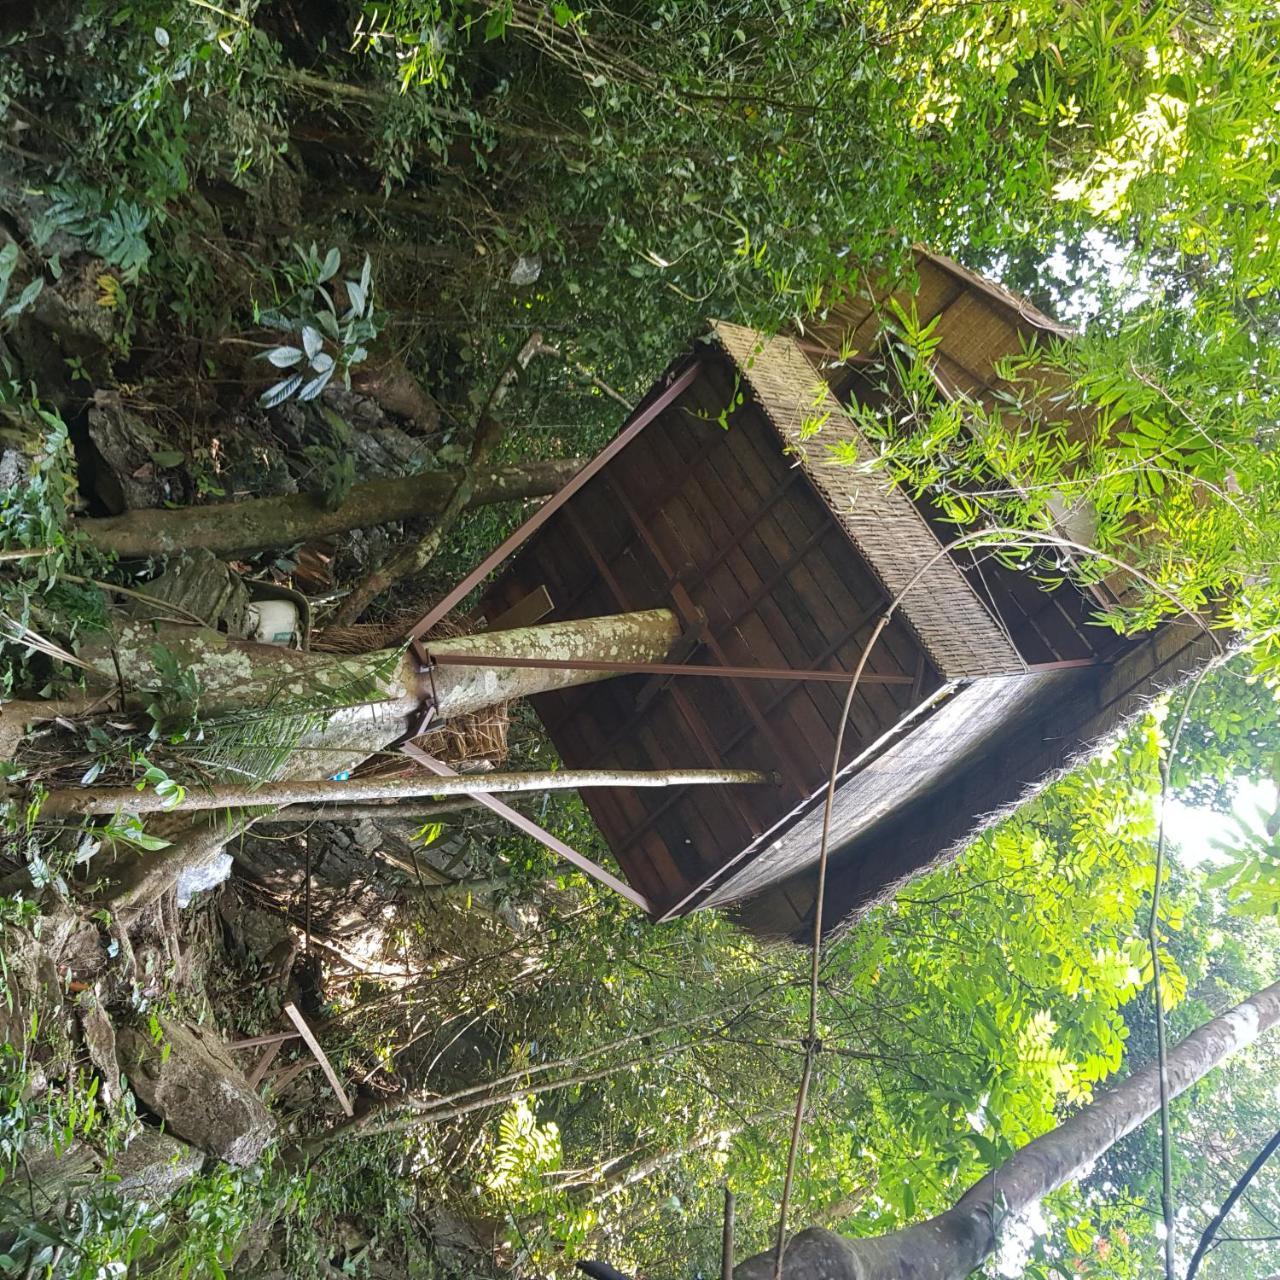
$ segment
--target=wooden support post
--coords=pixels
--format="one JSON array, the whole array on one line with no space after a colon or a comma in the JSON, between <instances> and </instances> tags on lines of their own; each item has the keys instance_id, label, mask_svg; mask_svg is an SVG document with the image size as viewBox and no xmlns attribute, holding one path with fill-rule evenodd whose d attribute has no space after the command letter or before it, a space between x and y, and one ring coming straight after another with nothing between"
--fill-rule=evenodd
<instances>
[{"instance_id":1,"label":"wooden support post","mask_svg":"<svg viewBox=\"0 0 1280 1280\"><path fill-rule=\"evenodd\" d=\"M268 1044L247 1080L247 1084L251 1090L256 1090L273 1062L283 1046L284 1041L278 1039Z\"/></svg>"}]
</instances>

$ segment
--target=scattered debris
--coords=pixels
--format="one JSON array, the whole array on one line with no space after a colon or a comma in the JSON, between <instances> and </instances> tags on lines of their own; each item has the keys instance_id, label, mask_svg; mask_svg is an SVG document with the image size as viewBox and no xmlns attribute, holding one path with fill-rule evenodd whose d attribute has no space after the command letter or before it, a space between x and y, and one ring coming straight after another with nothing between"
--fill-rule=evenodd
<instances>
[{"instance_id":1,"label":"scattered debris","mask_svg":"<svg viewBox=\"0 0 1280 1280\"><path fill-rule=\"evenodd\" d=\"M346 1116L351 1117L354 1113L350 1102L329 1060L325 1054L311 1029L294 1004L285 1003L284 1012L297 1029L302 1038L320 1065Z\"/></svg>"},{"instance_id":2,"label":"scattered debris","mask_svg":"<svg viewBox=\"0 0 1280 1280\"><path fill-rule=\"evenodd\" d=\"M184 867L178 874L175 885L177 907L187 908L198 893L210 891L223 883L230 877L234 863L232 855L223 849L209 860Z\"/></svg>"}]
</instances>

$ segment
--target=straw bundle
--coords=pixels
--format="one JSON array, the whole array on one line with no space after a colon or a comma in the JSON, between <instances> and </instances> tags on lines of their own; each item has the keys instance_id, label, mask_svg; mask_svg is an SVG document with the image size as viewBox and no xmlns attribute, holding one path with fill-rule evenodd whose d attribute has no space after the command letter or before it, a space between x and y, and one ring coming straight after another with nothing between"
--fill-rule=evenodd
<instances>
[{"instance_id":1,"label":"straw bundle","mask_svg":"<svg viewBox=\"0 0 1280 1280\"><path fill-rule=\"evenodd\" d=\"M509 704L499 705L445 722L413 740L421 749L453 766L483 762L498 766L508 758ZM383 621L327 627L315 637L311 647L317 651L339 653L365 653L397 644L430 606L425 605L418 608L406 609ZM395 777L415 773L420 767L407 759L393 755L376 757L358 770L361 776ZM428 638L451 638L467 634L467 628L446 619L432 628Z\"/></svg>"}]
</instances>

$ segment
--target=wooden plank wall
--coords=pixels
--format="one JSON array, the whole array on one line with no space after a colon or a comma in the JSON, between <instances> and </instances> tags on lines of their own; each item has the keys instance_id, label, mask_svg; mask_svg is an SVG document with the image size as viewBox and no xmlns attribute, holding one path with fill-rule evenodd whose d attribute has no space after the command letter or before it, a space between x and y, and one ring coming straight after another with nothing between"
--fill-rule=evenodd
<instances>
[{"instance_id":1,"label":"wooden plank wall","mask_svg":"<svg viewBox=\"0 0 1280 1280\"><path fill-rule=\"evenodd\" d=\"M851 670L883 604L880 588L816 492L782 453L771 427L750 401L734 411L727 431L717 421L735 391L731 367L712 359L680 404L655 421L542 529L489 598L496 609L544 583L556 606L553 618L582 617L664 605L675 608L693 628L705 621L704 640L689 660L708 664ZM656 915L674 907L743 849L823 788L845 691L840 685L632 676L541 697L534 703L566 765L654 769L719 765L777 770L781 786L634 791L593 790L584 794L590 809L629 881L654 901ZM843 757L849 760L937 687L939 679L905 625L894 624L876 649L870 671L911 678L915 684L864 684L856 697Z\"/></svg>"}]
</instances>

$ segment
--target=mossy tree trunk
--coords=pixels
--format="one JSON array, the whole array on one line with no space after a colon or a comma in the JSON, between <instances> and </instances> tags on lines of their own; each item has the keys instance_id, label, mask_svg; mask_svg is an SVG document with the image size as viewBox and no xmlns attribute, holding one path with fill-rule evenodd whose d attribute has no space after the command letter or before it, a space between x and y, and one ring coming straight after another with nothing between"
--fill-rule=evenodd
<instances>
[{"instance_id":1,"label":"mossy tree trunk","mask_svg":"<svg viewBox=\"0 0 1280 1280\"><path fill-rule=\"evenodd\" d=\"M459 474L451 471L430 471L411 476L376 479L355 484L339 506L329 511L312 495L265 498L169 510L143 509L112 517L81 520L76 527L100 549L124 559L141 559L184 550L205 549L223 558L252 553L388 522L439 515L457 489ZM470 507L545 496L555 492L583 466L583 459L562 459L491 469L476 476L466 504Z\"/></svg>"},{"instance_id":2,"label":"mossy tree trunk","mask_svg":"<svg viewBox=\"0 0 1280 1280\"><path fill-rule=\"evenodd\" d=\"M412 654L401 647L359 655L312 653L243 641L209 629L133 620L123 623L110 640L83 646L81 655L103 679L123 686L126 707L143 711L173 693L174 676L200 691L194 708L203 732L195 752L205 771L270 781L330 779L389 747L417 727L428 698L435 707L434 723L543 691L599 681L610 673L590 670L444 666L425 674ZM557 623L431 642L431 651L633 662L661 661L678 635L678 622L669 610L652 611ZM219 809L195 819L180 812L157 814L147 828L171 843L157 854L123 856L102 900L121 906L139 906L169 888L180 874L216 858L229 841L275 809L272 805Z\"/></svg>"}]
</instances>

